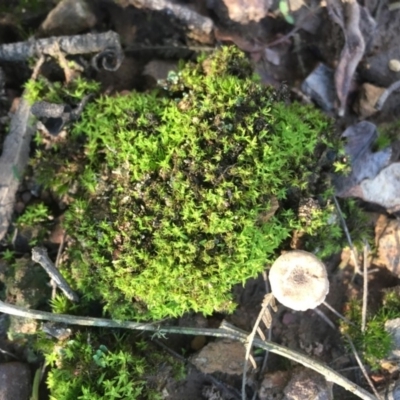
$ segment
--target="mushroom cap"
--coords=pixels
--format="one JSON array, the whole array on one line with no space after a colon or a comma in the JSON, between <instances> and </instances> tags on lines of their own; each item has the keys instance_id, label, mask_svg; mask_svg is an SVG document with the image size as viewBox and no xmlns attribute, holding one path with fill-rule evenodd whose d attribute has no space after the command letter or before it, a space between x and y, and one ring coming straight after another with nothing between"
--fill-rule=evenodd
<instances>
[{"instance_id":1,"label":"mushroom cap","mask_svg":"<svg viewBox=\"0 0 400 400\"><path fill-rule=\"evenodd\" d=\"M315 308L323 302L329 290L329 283L325 266L317 257L307 251L295 250L286 253L277 258L273 264L269 272L269 277L272 293L280 303L294 310L302 311Z\"/></svg>"}]
</instances>

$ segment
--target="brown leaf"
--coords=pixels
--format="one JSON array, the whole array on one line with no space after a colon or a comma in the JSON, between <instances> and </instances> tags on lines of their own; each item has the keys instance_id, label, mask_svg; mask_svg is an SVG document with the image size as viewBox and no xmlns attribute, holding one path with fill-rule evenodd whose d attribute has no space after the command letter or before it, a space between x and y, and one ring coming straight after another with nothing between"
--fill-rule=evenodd
<instances>
[{"instance_id":1,"label":"brown leaf","mask_svg":"<svg viewBox=\"0 0 400 400\"><path fill-rule=\"evenodd\" d=\"M375 178L380 171L389 163L392 151L390 147L377 152L372 152L371 147L378 135L375 125L367 121L363 121L349 127L343 132L342 137L347 140L345 147L346 154L350 157L351 172L348 176L341 175L334 177L334 183L337 196L342 197L357 196L358 198L360 194L359 185L363 180Z\"/></svg>"}]
</instances>

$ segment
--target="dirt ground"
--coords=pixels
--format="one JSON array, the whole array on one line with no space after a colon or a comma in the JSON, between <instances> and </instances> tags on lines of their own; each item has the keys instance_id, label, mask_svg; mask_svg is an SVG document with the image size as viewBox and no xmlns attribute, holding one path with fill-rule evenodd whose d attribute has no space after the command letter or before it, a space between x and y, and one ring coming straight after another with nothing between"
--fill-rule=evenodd
<instances>
[{"instance_id":1,"label":"dirt ground","mask_svg":"<svg viewBox=\"0 0 400 400\"><path fill-rule=\"evenodd\" d=\"M396 85L400 80L400 6L385 0L368 0L361 2L282 0L208 0L196 1L62 0L57 7L55 0L37 0L32 3L20 0L13 0L6 5L0 4L0 45L56 36L68 36L92 32L116 31L119 35L125 57L116 71L92 70L92 77L101 82L103 91L110 94L134 90L143 91L152 87L183 59L188 60L222 45L238 46L249 56L263 84L287 91L288 100L314 104L334 119L338 137L348 128L367 121L375 125L379 131L398 122L400 95ZM343 183L342 197L356 197L358 205L368 213L370 230L375 233L376 248L371 251L368 298L369 310L371 314L380 308L384 289L393 288L400 284L397 212L400 208L400 190L396 185L387 197L381 196L382 188L397 182L396 172L389 171L382 184L373 179L387 166L397 167L399 152L399 138L396 128L390 128L391 139L389 159L378 162L375 151L368 150L351 182ZM190 399L239 399L245 349L236 347L235 343L221 343L205 356L202 352L214 341L203 337L176 337L162 342L174 351L184 348L189 356L188 376L181 382L169 381L165 386L162 398L175 400ZM345 344L337 325L337 317L322 304L318 309L336 325L332 328L318 310L294 311L280 305L273 317L270 340L318 359L350 380L371 391L352 353ZM183 326L217 327L223 319L250 333L257 318L266 290L264 278L259 277L233 289L239 307L231 316L217 315L207 318L193 314L185 315L178 323ZM361 299L363 292L363 274L355 274L355 266L348 249L325 260L330 280L330 289L326 302L343 314L350 299ZM31 64L26 60L7 60L0 47L1 86L0 101L0 152L24 85L32 73ZM258 371L250 371L247 380L247 396L262 399L303 399L283 393L291 374L296 375L295 363L270 353L262 377ZM14 218L39 198L31 181L27 180L18 188L13 209ZM391 362L389 367L367 372L378 390L382 392L399 377L398 364ZM17 354L19 359L27 361L24 351L6 338L1 323L0 362L10 361L10 354ZM51 81L64 81L63 71L53 62L46 62L41 71ZM13 239L13 249L22 257L31 251L23 231ZM48 244L50 253L56 254L64 231L56 224ZM358 398L334 384L333 397L341 400ZM0 244L0 255L11 246L4 239ZM264 357L255 354L256 364L262 365ZM318 399L325 399L322 389L318 389ZM0 278L5 265L0 259ZM374 168L374 177L364 172ZM278 371L283 374L280 378L272 375ZM365 180L371 181L367 191Z\"/></svg>"}]
</instances>

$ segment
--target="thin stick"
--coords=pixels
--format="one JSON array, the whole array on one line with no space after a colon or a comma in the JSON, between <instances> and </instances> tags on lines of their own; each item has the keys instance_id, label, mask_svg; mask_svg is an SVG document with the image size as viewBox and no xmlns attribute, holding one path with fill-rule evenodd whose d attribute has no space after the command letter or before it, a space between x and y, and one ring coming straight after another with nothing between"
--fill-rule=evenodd
<instances>
[{"instance_id":1,"label":"thin stick","mask_svg":"<svg viewBox=\"0 0 400 400\"><path fill-rule=\"evenodd\" d=\"M377 391L364 366L349 335L345 333L344 335L348 341L358 364L364 376L372 390L378 400L382 400L381 396L380 395Z\"/></svg>"},{"instance_id":2,"label":"thin stick","mask_svg":"<svg viewBox=\"0 0 400 400\"><path fill-rule=\"evenodd\" d=\"M32 260L40 264L45 270L51 278L63 292L66 296L66 297L72 301L76 302L80 301L78 295L71 289L69 285L61 274L49 258L46 249L41 247L34 247L32 250Z\"/></svg>"},{"instance_id":3,"label":"thin stick","mask_svg":"<svg viewBox=\"0 0 400 400\"><path fill-rule=\"evenodd\" d=\"M263 358L263 360L262 365L258 373L258 379L257 386L259 389L260 385L260 382L264 373L266 368L269 355L269 351L267 349ZM263 281L264 279L265 290L266 294L270 293L270 287L268 278L267 274L264 269L262 273ZM272 337L272 318L268 327L267 328L268 335L267 337L268 341L271 341ZM252 400L255 400L257 396L257 390L255 390L253 394Z\"/></svg>"},{"instance_id":4,"label":"thin stick","mask_svg":"<svg viewBox=\"0 0 400 400\"><path fill-rule=\"evenodd\" d=\"M269 351L266 351L264 357L263 361L262 366L259 373L259 378L261 378L265 371L269 355ZM263 271L263 277L265 285L265 291L267 294L270 293L270 288L269 281L267 275L265 271ZM273 323L272 319L270 325L267 329L268 329L268 340L271 341L272 337L272 321Z\"/></svg>"},{"instance_id":5,"label":"thin stick","mask_svg":"<svg viewBox=\"0 0 400 400\"><path fill-rule=\"evenodd\" d=\"M65 314L57 314L36 310L30 310L20 307L8 304L0 301L0 312L20 317L59 322L67 324L96 327L117 328L145 331L152 331L160 334L165 333L176 334L201 335L227 338L240 341L244 344L249 336L248 332L239 330L223 322L219 329L166 326L145 324L129 321L116 321L103 318L97 318L76 316ZM254 338L254 345L299 363L323 375L327 380L337 384L364 400L376 400L374 396L353 382L344 377L329 367L303 354L272 342L262 340L258 338Z\"/></svg>"},{"instance_id":6,"label":"thin stick","mask_svg":"<svg viewBox=\"0 0 400 400\"><path fill-rule=\"evenodd\" d=\"M400 89L400 80L393 83L383 92L378 100L375 105L375 108L379 111L382 109L384 104L390 95L394 92Z\"/></svg>"},{"instance_id":7,"label":"thin stick","mask_svg":"<svg viewBox=\"0 0 400 400\"><path fill-rule=\"evenodd\" d=\"M356 269L356 273L361 273L361 270L358 263L358 257L357 252L355 248L351 239L351 237L342 213L340 206L337 200L336 196L332 196L340 219L348 242L350 247L353 260Z\"/></svg>"},{"instance_id":8,"label":"thin stick","mask_svg":"<svg viewBox=\"0 0 400 400\"><path fill-rule=\"evenodd\" d=\"M55 267L56 267L58 271L60 267L61 257L64 247L66 235L65 231L64 231L57 253L57 255L55 263ZM56 288L57 286L53 279L52 281L51 279L52 293L52 298L53 300L56 296Z\"/></svg>"},{"instance_id":9,"label":"thin stick","mask_svg":"<svg viewBox=\"0 0 400 400\"><path fill-rule=\"evenodd\" d=\"M368 244L365 240L364 242L363 261L363 292L362 313L361 330L364 334L366 327L366 317L367 313L368 295L368 271L369 263L368 258L370 249Z\"/></svg>"},{"instance_id":10,"label":"thin stick","mask_svg":"<svg viewBox=\"0 0 400 400\"><path fill-rule=\"evenodd\" d=\"M159 51L157 50L166 51L184 51L203 52L207 52L207 53L215 51L215 46L189 46L191 45L185 46L161 45L157 46L147 45L139 46L141 45L131 45L126 47L125 48L125 53L129 52L152 51Z\"/></svg>"},{"instance_id":11,"label":"thin stick","mask_svg":"<svg viewBox=\"0 0 400 400\"><path fill-rule=\"evenodd\" d=\"M252 331L246 340L245 346L246 350L245 358L243 367L242 384L242 400L246 400L246 379L248 362L253 342L261 320L266 320L263 318L267 313L269 317L269 322L272 319L269 313L268 307L273 300L273 294L269 293L265 295L265 296L261 305L261 309L255 322ZM268 322L267 327L270 325Z\"/></svg>"},{"instance_id":12,"label":"thin stick","mask_svg":"<svg viewBox=\"0 0 400 400\"><path fill-rule=\"evenodd\" d=\"M13 358L19 361L18 357L4 349L0 348L0 352Z\"/></svg>"},{"instance_id":13,"label":"thin stick","mask_svg":"<svg viewBox=\"0 0 400 400\"><path fill-rule=\"evenodd\" d=\"M341 314L328 303L324 301L322 304L330 310L331 312L344 321L348 324L353 325L351 326L356 326L356 324L355 324L347 318Z\"/></svg>"},{"instance_id":14,"label":"thin stick","mask_svg":"<svg viewBox=\"0 0 400 400\"><path fill-rule=\"evenodd\" d=\"M365 368L360 358L350 337L348 334L344 333L344 335L348 341L351 347L353 353L362 372L364 376L375 395L376 395L377 399L381 400L381 398L379 394L376 390L372 382L369 377ZM313 310L330 326L334 329L336 329L335 325L333 323L324 313L317 308Z\"/></svg>"},{"instance_id":15,"label":"thin stick","mask_svg":"<svg viewBox=\"0 0 400 400\"><path fill-rule=\"evenodd\" d=\"M334 324L320 309L316 308L312 310L332 328L332 329L336 330L336 326Z\"/></svg>"},{"instance_id":16,"label":"thin stick","mask_svg":"<svg viewBox=\"0 0 400 400\"><path fill-rule=\"evenodd\" d=\"M115 66L109 66L104 61L102 64L105 69L113 70L118 69L123 59L123 55L119 35L112 31L96 34L89 33L83 35L69 36L62 36L46 38L8 44L4 44L0 46L0 60L12 62L24 61L33 57L39 57L42 55L48 55L56 57L61 53L74 55L78 54L95 53L101 54L107 49L112 50L115 62Z\"/></svg>"},{"instance_id":17,"label":"thin stick","mask_svg":"<svg viewBox=\"0 0 400 400\"><path fill-rule=\"evenodd\" d=\"M40 70L45 61L45 57L42 53L39 58L34 67L31 77L32 80L37 80L38 76L39 76Z\"/></svg>"}]
</instances>

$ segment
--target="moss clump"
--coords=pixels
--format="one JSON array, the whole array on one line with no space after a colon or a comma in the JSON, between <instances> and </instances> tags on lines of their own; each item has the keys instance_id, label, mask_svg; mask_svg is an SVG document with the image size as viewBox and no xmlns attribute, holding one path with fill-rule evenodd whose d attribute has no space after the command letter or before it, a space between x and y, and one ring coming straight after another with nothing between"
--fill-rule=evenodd
<instances>
[{"instance_id":1,"label":"moss clump","mask_svg":"<svg viewBox=\"0 0 400 400\"><path fill-rule=\"evenodd\" d=\"M143 340L138 342L134 335L115 333L108 331L89 332L85 330L75 334L71 339L60 342L42 336L37 338L36 347L44 353L46 362L51 368L47 376L47 385L50 391L50 400L76 400L135 399L158 400L162 398L161 394L164 387L168 382L182 379L185 374L185 367L179 362L174 361L172 357L155 348Z\"/></svg>"},{"instance_id":2,"label":"moss clump","mask_svg":"<svg viewBox=\"0 0 400 400\"><path fill-rule=\"evenodd\" d=\"M261 272L279 247L301 223L294 212L301 196L315 197L318 162L330 123L317 110L297 104L288 105L279 101L275 92L261 86L252 79L250 65L243 54L232 48L223 48L208 59L184 66L178 74L172 74L159 90L152 93L132 93L127 96L103 97L88 105L79 123L74 127L73 136L41 165L42 180L55 190L64 194L66 188L73 186L74 192L70 196L70 207L65 217L65 226L75 242L69 249L70 262L63 271L88 299L100 299L113 318L160 318L180 315L189 309L209 314L215 311L231 311L234 307L230 293L232 285L243 282ZM59 165L56 171L48 165Z\"/></svg>"},{"instance_id":3,"label":"moss clump","mask_svg":"<svg viewBox=\"0 0 400 400\"><path fill-rule=\"evenodd\" d=\"M393 339L390 333L385 328L385 322L398 317L400 312L400 301L399 290L393 289L388 289L384 294L381 306L377 312L373 314L369 313L367 315L366 327L364 332L361 331L362 309L362 302L357 300L353 300L349 302L345 316L356 325L351 325L345 322L341 322L341 330L349 335L353 341L357 349L363 357L366 363L374 370L379 370L381 361L388 357L389 353L393 346Z\"/></svg>"}]
</instances>

